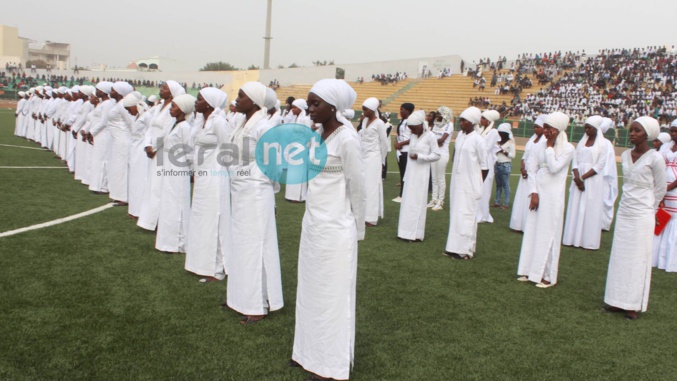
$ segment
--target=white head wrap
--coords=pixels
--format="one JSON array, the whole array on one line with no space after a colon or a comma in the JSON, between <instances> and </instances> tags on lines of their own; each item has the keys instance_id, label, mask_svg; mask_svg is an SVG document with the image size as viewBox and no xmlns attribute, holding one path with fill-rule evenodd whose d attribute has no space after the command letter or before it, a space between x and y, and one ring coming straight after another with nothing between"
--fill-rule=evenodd
<instances>
[{"instance_id":1,"label":"white head wrap","mask_svg":"<svg viewBox=\"0 0 677 381\"><path fill-rule=\"evenodd\" d=\"M79 93L80 91L80 86L76 85L71 88L71 93Z\"/></svg>"},{"instance_id":2,"label":"white head wrap","mask_svg":"<svg viewBox=\"0 0 677 381\"><path fill-rule=\"evenodd\" d=\"M172 102L176 104L181 110L184 114L188 115L194 112L196 98L189 94L183 94L176 97L173 97Z\"/></svg>"},{"instance_id":3,"label":"white head wrap","mask_svg":"<svg viewBox=\"0 0 677 381\"><path fill-rule=\"evenodd\" d=\"M157 100L157 96L155 95L150 95L152 96L148 97L148 102L155 103Z\"/></svg>"},{"instance_id":4,"label":"white head wrap","mask_svg":"<svg viewBox=\"0 0 677 381\"><path fill-rule=\"evenodd\" d=\"M302 110L307 110L308 107L307 104L306 100L299 98L297 99L296 99L292 102L292 106L294 106Z\"/></svg>"},{"instance_id":5,"label":"white head wrap","mask_svg":"<svg viewBox=\"0 0 677 381\"><path fill-rule=\"evenodd\" d=\"M26 93L23 91L19 91L18 94L19 97L25 97Z\"/></svg>"},{"instance_id":6,"label":"white head wrap","mask_svg":"<svg viewBox=\"0 0 677 381\"><path fill-rule=\"evenodd\" d=\"M199 91L199 92L208 104L218 113L223 111L227 104L227 94L220 90L216 88L210 87L206 87Z\"/></svg>"},{"instance_id":7,"label":"white head wrap","mask_svg":"<svg viewBox=\"0 0 677 381\"><path fill-rule=\"evenodd\" d=\"M453 114L451 109L445 106L442 106L437 109L437 113L439 113L442 117L442 121L440 122L444 125L452 121L453 121Z\"/></svg>"},{"instance_id":8,"label":"white head wrap","mask_svg":"<svg viewBox=\"0 0 677 381\"><path fill-rule=\"evenodd\" d=\"M268 87L266 89L266 98L265 105L267 109L271 109L274 108L278 109L280 108L275 105L280 101L277 99L277 95L276 92L272 89Z\"/></svg>"},{"instance_id":9,"label":"white head wrap","mask_svg":"<svg viewBox=\"0 0 677 381\"><path fill-rule=\"evenodd\" d=\"M342 114L343 110L351 109L356 99L357 95L353 88L343 80L335 79L322 79L314 84L310 91L329 104L336 108L336 119L344 125L353 126Z\"/></svg>"},{"instance_id":10,"label":"white head wrap","mask_svg":"<svg viewBox=\"0 0 677 381\"><path fill-rule=\"evenodd\" d=\"M650 141L656 140L660 132L660 126L657 120L651 117L645 116L641 116L633 121L640 124L646 132L649 140Z\"/></svg>"},{"instance_id":11,"label":"white head wrap","mask_svg":"<svg viewBox=\"0 0 677 381\"><path fill-rule=\"evenodd\" d=\"M570 120L569 116L561 112L556 111L550 114L545 118L544 123L544 127L546 124L552 127L557 129L559 132L557 139L554 146L555 153L558 154L560 153L565 145L569 141L566 132L565 132Z\"/></svg>"},{"instance_id":12,"label":"white head wrap","mask_svg":"<svg viewBox=\"0 0 677 381\"><path fill-rule=\"evenodd\" d=\"M353 119L355 115L355 111L351 109L350 109L342 111L342 114L346 119L351 120Z\"/></svg>"},{"instance_id":13,"label":"white head wrap","mask_svg":"<svg viewBox=\"0 0 677 381\"><path fill-rule=\"evenodd\" d=\"M134 91L132 86L128 83L123 81L118 81L113 84L113 89L119 94L123 97L124 97L133 92Z\"/></svg>"},{"instance_id":14,"label":"white head wrap","mask_svg":"<svg viewBox=\"0 0 677 381\"><path fill-rule=\"evenodd\" d=\"M374 97L370 97L372 98L368 98L363 102L362 106L367 108L375 112L378 110L379 104L379 100ZM407 122L410 124L410 121Z\"/></svg>"},{"instance_id":15,"label":"white head wrap","mask_svg":"<svg viewBox=\"0 0 677 381\"><path fill-rule=\"evenodd\" d=\"M510 123L501 123L497 129L498 132L504 132L509 134L509 139L511 139L512 140L514 138L512 133L511 130L512 127Z\"/></svg>"},{"instance_id":16,"label":"white head wrap","mask_svg":"<svg viewBox=\"0 0 677 381\"><path fill-rule=\"evenodd\" d=\"M658 140L665 144L671 141L671 136L669 133L665 132L661 132L658 136Z\"/></svg>"},{"instance_id":17,"label":"white head wrap","mask_svg":"<svg viewBox=\"0 0 677 381\"><path fill-rule=\"evenodd\" d=\"M132 93L125 96L122 101L123 105L123 107L131 107L137 105L138 101L137 97Z\"/></svg>"},{"instance_id":18,"label":"white head wrap","mask_svg":"<svg viewBox=\"0 0 677 381\"><path fill-rule=\"evenodd\" d=\"M676 119L675 120L674 119L670 125L670 128L677 127L677 119Z\"/></svg>"},{"instance_id":19,"label":"white head wrap","mask_svg":"<svg viewBox=\"0 0 677 381\"><path fill-rule=\"evenodd\" d=\"M138 100L140 101L144 99L144 97L141 93L137 91L133 91L132 93L137 99Z\"/></svg>"},{"instance_id":20,"label":"white head wrap","mask_svg":"<svg viewBox=\"0 0 677 381\"><path fill-rule=\"evenodd\" d=\"M408 126L412 126L423 125L426 121L426 114L424 110L416 110L411 114L407 120L407 124Z\"/></svg>"},{"instance_id":21,"label":"white head wrap","mask_svg":"<svg viewBox=\"0 0 677 381\"><path fill-rule=\"evenodd\" d=\"M80 88L81 93L88 97L92 95L95 89L91 86L86 85L82 86Z\"/></svg>"},{"instance_id":22,"label":"white head wrap","mask_svg":"<svg viewBox=\"0 0 677 381\"><path fill-rule=\"evenodd\" d=\"M52 97L52 91L51 89L47 89L46 91L45 89L45 94L50 97Z\"/></svg>"},{"instance_id":23,"label":"white head wrap","mask_svg":"<svg viewBox=\"0 0 677 381\"><path fill-rule=\"evenodd\" d=\"M601 128L603 121L603 117L598 115L594 115L586 119L585 125L590 125L597 129L597 136L595 139L594 146L598 146L602 141L603 136L603 132ZM578 146L585 146L589 138L586 132L583 136Z\"/></svg>"},{"instance_id":24,"label":"white head wrap","mask_svg":"<svg viewBox=\"0 0 677 381\"><path fill-rule=\"evenodd\" d=\"M58 94L59 93L62 94L66 94L68 92L68 88L64 86L62 86L57 89Z\"/></svg>"},{"instance_id":25,"label":"white head wrap","mask_svg":"<svg viewBox=\"0 0 677 381\"><path fill-rule=\"evenodd\" d=\"M538 127L543 127L544 122L547 116L547 114L542 114L538 116L534 122L534 124L540 126Z\"/></svg>"},{"instance_id":26,"label":"white head wrap","mask_svg":"<svg viewBox=\"0 0 677 381\"><path fill-rule=\"evenodd\" d=\"M265 113L267 110L265 103L266 97L266 86L258 82L246 82L240 89Z\"/></svg>"},{"instance_id":27,"label":"white head wrap","mask_svg":"<svg viewBox=\"0 0 677 381\"><path fill-rule=\"evenodd\" d=\"M500 114L498 111L494 110L486 110L480 115L491 122L494 122L500 119Z\"/></svg>"},{"instance_id":28,"label":"white head wrap","mask_svg":"<svg viewBox=\"0 0 677 381\"><path fill-rule=\"evenodd\" d=\"M103 82L99 82L96 86L96 90L97 89L101 91L106 94L110 94L111 89L113 84L109 82L105 81L101 81Z\"/></svg>"},{"instance_id":29,"label":"white head wrap","mask_svg":"<svg viewBox=\"0 0 677 381\"><path fill-rule=\"evenodd\" d=\"M178 82L171 80L167 80L166 83L171 93L173 98L177 97L177 96L186 94L185 90Z\"/></svg>"},{"instance_id":30,"label":"white head wrap","mask_svg":"<svg viewBox=\"0 0 677 381\"><path fill-rule=\"evenodd\" d=\"M460 118L464 119L472 123L473 125L477 125L480 121L482 114L480 110L476 107L470 107L466 109L461 113Z\"/></svg>"},{"instance_id":31,"label":"white head wrap","mask_svg":"<svg viewBox=\"0 0 677 381\"><path fill-rule=\"evenodd\" d=\"M604 117L600 126L600 128L603 134L607 132L610 128L615 128L614 123L612 119L605 117Z\"/></svg>"},{"instance_id":32,"label":"white head wrap","mask_svg":"<svg viewBox=\"0 0 677 381\"><path fill-rule=\"evenodd\" d=\"M275 109L279 111L281 108L281 103L277 98L274 106Z\"/></svg>"}]
</instances>

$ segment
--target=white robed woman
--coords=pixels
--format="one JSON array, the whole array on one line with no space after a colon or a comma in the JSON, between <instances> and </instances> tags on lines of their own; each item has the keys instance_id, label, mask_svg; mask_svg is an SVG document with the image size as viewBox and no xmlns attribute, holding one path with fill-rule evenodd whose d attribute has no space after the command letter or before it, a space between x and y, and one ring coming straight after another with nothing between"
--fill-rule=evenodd
<instances>
[{"instance_id":1,"label":"white robed woman","mask_svg":"<svg viewBox=\"0 0 677 381\"><path fill-rule=\"evenodd\" d=\"M440 106L437 110L434 123L432 127L432 131L436 136L440 155L440 159L431 164L432 186L432 198L428 206L434 211L438 211L443 209L444 202L446 191L446 171L450 156L449 145L452 138L454 128L453 123L453 117L452 110L444 106Z\"/></svg>"},{"instance_id":2,"label":"white robed woman","mask_svg":"<svg viewBox=\"0 0 677 381\"><path fill-rule=\"evenodd\" d=\"M487 164L489 168L488 174L482 189L482 197L479 203L477 218L478 223L493 223L493 218L490 213L489 205L493 188L496 157L499 147L497 144L501 139L495 127L495 122L500 119L500 113L495 110L487 110L482 113L481 121L476 127L480 136L485 140L487 155Z\"/></svg>"},{"instance_id":3,"label":"white robed woman","mask_svg":"<svg viewBox=\"0 0 677 381\"><path fill-rule=\"evenodd\" d=\"M90 97L88 102L92 104L93 109L88 115L86 123L80 130L80 135L78 140L85 144L82 150L84 153L79 160L76 156L76 162L81 159L85 162L81 177L82 184L89 186L90 182L90 174L92 171L92 167L94 147L88 139L91 127L96 120L97 111L97 107L101 100L96 93L96 88L93 88L93 93ZM77 170L77 163L76 165L76 172Z\"/></svg>"},{"instance_id":4,"label":"white robed woman","mask_svg":"<svg viewBox=\"0 0 677 381\"><path fill-rule=\"evenodd\" d=\"M398 230L398 238L408 241L420 241L424 240L427 208L426 204L431 170L431 164L440 159L437 137L433 132L428 131L425 111L419 110L410 115L407 125L411 132L411 137L409 145L409 157L405 174L405 186L400 207Z\"/></svg>"},{"instance_id":5,"label":"white robed woman","mask_svg":"<svg viewBox=\"0 0 677 381\"><path fill-rule=\"evenodd\" d=\"M523 231L529 209L530 200L529 195L528 174L527 170L530 158L537 147L545 145L547 139L543 137L543 123L547 115L543 114L538 116L534 123L534 133L525 145L524 152L521 161L520 171L521 175L514 198L509 228L519 232Z\"/></svg>"},{"instance_id":6,"label":"white robed woman","mask_svg":"<svg viewBox=\"0 0 677 381\"><path fill-rule=\"evenodd\" d=\"M266 102L269 123L271 126L271 128L279 125L283 123L282 119L280 106L280 102L277 98L276 92L272 88L267 87Z\"/></svg>"},{"instance_id":7,"label":"white robed woman","mask_svg":"<svg viewBox=\"0 0 677 381\"><path fill-rule=\"evenodd\" d=\"M270 127L267 119L266 98L266 86L257 82L248 82L239 90L236 102L237 111L244 116L232 132L231 142L237 147L237 156L228 166L231 182L231 226L230 233L233 238L224 253L228 267L227 290L227 306L244 315L241 324L250 324L262 320L269 312L281 309L284 306L275 213L275 193L280 188L260 170L256 162L255 152L258 141Z\"/></svg>"},{"instance_id":8,"label":"white robed woman","mask_svg":"<svg viewBox=\"0 0 677 381\"><path fill-rule=\"evenodd\" d=\"M295 99L292 103L290 114L290 119L285 123L296 123L310 127L314 126L311 120L307 115L306 111L308 107L306 100L302 99ZM307 190L307 182L304 181L293 184L285 184L285 200L295 203L305 202Z\"/></svg>"},{"instance_id":9,"label":"white robed woman","mask_svg":"<svg viewBox=\"0 0 677 381\"><path fill-rule=\"evenodd\" d=\"M88 143L81 138L81 132L88 123L91 113L95 107L91 101L91 98L95 90L92 86L85 85L80 87L80 93L82 94L84 102L80 109L75 122L71 128L71 132L74 138L74 159L74 179L82 181L84 178L88 160L87 153L87 147Z\"/></svg>"},{"instance_id":10,"label":"white robed woman","mask_svg":"<svg viewBox=\"0 0 677 381\"><path fill-rule=\"evenodd\" d=\"M604 207L604 171L608 157L607 146L604 142L603 134L600 129L603 118L599 116L590 116L585 122L585 134L576 147L572 164L573 179L569 189L569 195L562 244L568 246L578 247L590 250L597 250L600 246Z\"/></svg>"},{"instance_id":11,"label":"white robed woman","mask_svg":"<svg viewBox=\"0 0 677 381\"><path fill-rule=\"evenodd\" d=\"M616 156L614 145L612 141L611 141L603 136L610 128L614 129L614 122L609 118L604 117L600 129L602 133L603 144L607 146L607 158L605 167L603 171L604 183L604 188L603 192L604 196L604 206L602 218L602 229L609 232L614 215L615 204L618 194L618 182Z\"/></svg>"},{"instance_id":12,"label":"white robed woman","mask_svg":"<svg viewBox=\"0 0 677 381\"><path fill-rule=\"evenodd\" d=\"M519 281L530 281L540 288L548 288L553 286L557 283L557 279L563 226L566 183L569 165L572 161L575 149L567 140L566 129L569 123L569 116L561 112L553 112L544 119L544 135L547 140L545 146L540 146L530 154L528 173L530 204L525 226L517 273Z\"/></svg>"},{"instance_id":13,"label":"white robed woman","mask_svg":"<svg viewBox=\"0 0 677 381\"><path fill-rule=\"evenodd\" d=\"M486 142L476 130L476 125L480 123L481 117L481 111L475 107L470 107L462 112L459 118L461 130L457 137L455 144L452 172L449 188L449 199L450 225L444 255L455 259L468 260L472 258L476 250L477 231L479 202L482 197L483 183L488 181L487 177L489 168Z\"/></svg>"},{"instance_id":14,"label":"white robed woman","mask_svg":"<svg viewBox=\"0 0 677 381\"><path fill-rule=\"evenodd\" d=\"M128 207L128 213L130 217L137 218L140 216L142 207L144 192L148 182L149 159L145 151L145 140L146 134L152 122L157 105L147 110L148 105L144 102L138 102L135 106L138 116L134 122L131 129L131 140L129 148Z\"/></svg>"},{"instance_id":15,"label":"white robed woman","mask_svg":"<svg viewBox=\"0 0 677 381\"><path fill-rule=\"evenodd\" d=\"M16 109L15 114L15 129L14 134L17 136L22 136L22 127L24 119L23 110L24 106L27 101L25 97L25 92L19 90L18 94L19 98Z\"/></svg>"},{"instance_id":16,"label":"white robed woman","mask_svg":"<svg viewBox=\"0 0 677 381\"><path fill-rule=\"evenodd\" d=\"M166 133L162 150L162 167L157 170L161 172L162 182L156 241L155 248L160 251L171 253L185 253L186 238L188 233L190 208L190 181L192 165L192 151L191 142L192 126L187 120L194 111L195 107L195 96L184 94L173 98L170 107L170 116L175 119L175 123Z\"/></svg>"},{"instance_id":17,"label":"white robed woman","mask_svg":"<svg viewBox=\"0 0 677 381\"><path fill-rule=\"evenodd\" d=\"M90 157L92 163L90 168L89 181L89 190L99 193L108 193L108 170L110 154L110 133L108 130L108 115L110 111L115 106L116 101L109 97L113 84L109 82L99 82L96 86L96 96L102 100L95 108L88 134L88 142L93 145Z\"/></svg>"},{"instance_id":18,"label":"white robed woman","mask_svg":"<svg viewBox=\"0 0 677 381\"><path fill-rule=\"evenodd\" d=\"M221 90L211 87L207 87L199 91L195 108L197 115L194 126L193 144L194 148L193 160L195 171L192 202L186 252L185 269L202 277L201 282L221 280L225 278L226 273L225 262L220 242L221 220L221 205L224 198L229 205L230 189L223 189L221 166L219 162L219 156L221 143L229 142L231 133L230 127L225 118L225 108L227 104L227 95Z\"/></svg>"},{"instance_id":19,"label":"white robed woman","mask_svg":"<svg viewBox=\"0 0 677 381\"><path fill-rule=\"evenodd\" d=\"M666 165L666 172L667 192L663 199L661 208L670 214L671 218L660 234L654 238L653 258L652 265L668 272L677 272L677 118L671 123L670 130L671 141L662 145L660 153L663 157Z\"/></svg>"},{"instance_id":20,"label":"white robed woman","mask_svg":"<svg viewBox=\"0 0 677 381\"><path fill-rule=\"evenodd\" d=\"M123 81L119 81L114 83L111 93L111 97L117 100L116 106L109 112L108 121L108 129L111 139L111 151L108 169L109 197L116 202L118 206L128 206L128 176L129 154L129 147L131 143L131 130L135 120L122 103L123 98L132 93L134 88L128 83Z\"/></svg>"},{"instance_id":21,"label":"white robed woman","mask_svg":"<svg viewBox=\"0 0 677 381\"><path fill-rule=\"evenodd\" d=\"M318 174L309 181L308 196L302 226L301 239L299 251L295 333L291 366L301 366L317 379L348 380L354 357L357 259L358 251L358 241L364 239L365 229L364 217L365 207L364 180L360 140L351 123L340 112L351 108L356 98L356 92L344 80L324 79L314 84L308 96L311 119L322 126L318 130L327 149L327 160L324 168L310 167Z\"/></svg>"},{"instance_id":22,"label":"white robed woman","mask_svg":"<svg viewBox=\"0 0 677 381\"><path fill-rule=\"evenodd\" d=\"M389 142L387 137L385 125L378 115L379 100L376 98L369 98L364 101L362 107L364 118L362 122L362 127L358 134L360 138L362 151L362 157L364 168L366 199L365 220L367 226L373 226L377 225L378 219L384 217L383 187L382 178L382 170L386 158Z\"/></svg>"},{"instance_id":23,"label":"white robed woman","mask_svg":"<svg viewBox=\"0 0 677 381\"><path fill-rule=\"evenodd\" d=\"M606 282L604 301L606 305L605 310L613 312L624 312L627 319L634 320L638 318L638 313L647 311L651 280L653 243L657 209L666 192L666 168L664 159L661 154L650 148L649 141L655 140L660 132L659 122L650 117L644 116L636 119L631 123L628 134L630 142L635 145L633 149L624 151L621 156L623 173L623 183L622 194L617 214Z\"/></svg>"},{"instance_id":24,"label":"white robed woman","mask_svg":"<svg viewBox=\"0 0 677 381\"><path fill-rule=\"evenodd\" d=\"M177 81L169 80L160 87L160 97L162 100L158 108L156 108L150 127L147 129L145 139L145 151L148 158L150 159L148 163L148 182L144 190L143 201L137 225L144 229L152 231L156 229L157 225L160 206L160 199L162 191L162 178L158 173L158 161L162 154L159 150L162 150L163 140L167 132L175 123L174 118L170 115L171 103L174 97L185 94L185 90Z\"/></svg>"}]
</instances>

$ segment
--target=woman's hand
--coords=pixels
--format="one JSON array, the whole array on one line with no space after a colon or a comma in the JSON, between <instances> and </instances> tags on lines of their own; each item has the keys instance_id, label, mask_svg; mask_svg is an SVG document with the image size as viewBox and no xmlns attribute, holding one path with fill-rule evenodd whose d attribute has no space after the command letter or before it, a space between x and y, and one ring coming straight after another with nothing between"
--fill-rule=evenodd
<instances>
[{"instance_id":1,"label":"woman's hand","mask_svg":"<svg viewBox=\"0 0 677 381\"><path fill-rule=\"evenodd\" d=\"M584 181L579 178L574 178L574 181L577 187L580 191L585 191Z\"/></svg>"},{"instance_id":2,"label":"woman's hand","mask_svg":"<svg viewBox=\"0 0 677 381\"><path fill-rule=\"evenodd\" d=\"M529 210L536 211L538 211L537 210L539 206L539 197L537 193L532 193L529 207Z\"/></svg>"},{"instance_id":3,"label":"woman's hand","mask_svg":"<svg viewBox=\"0 0 677 381\"><path fill-rule=\"evenodd\" d=\"M418 156L416 153L411 153L409 156L409 158L413 160L417 160Z\"/></svg>"},{"instance_id":4,"label":"woman's hand","mask_svg":"<svg viewBox=\"0 0 677 381\"><path fill-rule=\"evenodd\" d=\"M527 169L521 168L521 174L523 179L527 179L528 178L528 174L526 170Z\"/></svg>"}]
</instances>

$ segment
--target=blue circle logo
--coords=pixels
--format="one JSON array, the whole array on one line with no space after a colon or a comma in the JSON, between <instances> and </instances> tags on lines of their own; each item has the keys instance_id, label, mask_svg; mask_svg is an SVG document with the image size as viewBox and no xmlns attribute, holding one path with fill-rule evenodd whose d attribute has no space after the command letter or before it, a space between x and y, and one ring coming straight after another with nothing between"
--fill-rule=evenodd
<instances>
[{"instance_id":1,"label":"blue circle logo","mask_svg":"<svg viewBox=\"0 0 677 381\"><path fill-rule=\"evenodd\" d=\"M319 174L326 164L327 156L327 149L320 135L307 126L294 123L277 125L264 133L257 143L255 155L257 165L264 174L273 181L285 184L301 184L307 182Z\"/></svg>"}]
</instances>

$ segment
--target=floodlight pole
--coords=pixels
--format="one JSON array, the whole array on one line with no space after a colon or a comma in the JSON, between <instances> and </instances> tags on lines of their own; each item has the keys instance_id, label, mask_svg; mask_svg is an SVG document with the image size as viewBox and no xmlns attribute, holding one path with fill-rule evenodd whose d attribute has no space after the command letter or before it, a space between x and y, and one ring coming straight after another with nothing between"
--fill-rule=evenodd
<instances>
[{"instance_id":1,"label":"floodlight pole","mask_svg":"<svg viewBox=\"0 0 677 381\"><path fill-rule=\"evenodd\" d=\"M266 34L264 38L265 42L264 55L264 60L263 69L270 69L270 40L272 39L271 34L271 24L272 4L272 0L267 0L267 9L266 30Z\"/></svg>"}]
</instances>

